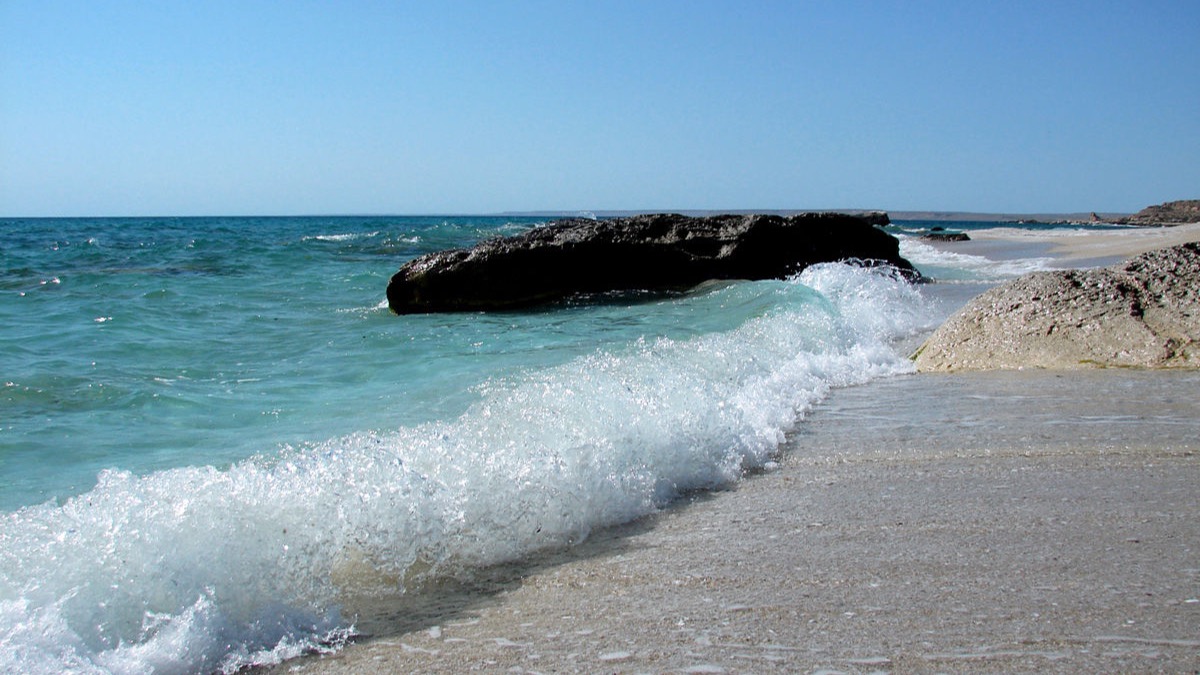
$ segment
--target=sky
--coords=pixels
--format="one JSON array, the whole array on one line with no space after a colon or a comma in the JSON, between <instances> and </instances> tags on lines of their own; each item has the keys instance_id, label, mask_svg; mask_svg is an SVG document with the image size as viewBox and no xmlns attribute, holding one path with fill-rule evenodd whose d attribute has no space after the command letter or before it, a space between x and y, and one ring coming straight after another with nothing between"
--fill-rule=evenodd
<instances>
[{"instance_id":1,"label":"sky","mask_svg":"<svg viewBox=\"0 0 1200 675\"><path fill-rule=\"evenodd\" d=\"M206 0L199 2L0 0L0 216L403 214L477 214L522 211L863 208L1021 213L1133 212L1152 204L1200 196L1200 0L1069 1L639 0L470 2Z\"/></svg>"}]
</instances>

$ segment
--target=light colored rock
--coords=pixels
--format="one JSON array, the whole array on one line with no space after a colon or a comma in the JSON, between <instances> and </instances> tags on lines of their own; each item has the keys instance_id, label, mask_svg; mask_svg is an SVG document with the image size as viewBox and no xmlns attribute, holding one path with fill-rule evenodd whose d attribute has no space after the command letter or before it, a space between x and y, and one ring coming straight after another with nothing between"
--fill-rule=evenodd
<instances>
[{"instance_id":1,"label":"light colored rock","mask_svg":"<svg viewBox=\"0 0 1200 675\"><path fill-rule=\"evenodd\" d=\"M1146 253L1108 268L1034 273L982 293L940 327L914 356L918 371L940 371L1034 368L1071 369L1098 367L1200 367L1200 243L1194 242Z\"/></svg>"}]
</instances>

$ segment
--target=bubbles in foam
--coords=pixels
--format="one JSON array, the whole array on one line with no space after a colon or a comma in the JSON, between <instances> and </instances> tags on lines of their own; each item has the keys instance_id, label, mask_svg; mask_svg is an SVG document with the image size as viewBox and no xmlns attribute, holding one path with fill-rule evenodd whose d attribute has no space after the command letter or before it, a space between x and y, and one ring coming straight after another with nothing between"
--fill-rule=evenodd
<instances>
[{"instance_id":1,"label":"bubbles in foam","mask_svg":"<svg viewBox=\"0 0 1200 675\"><path fill-rule=\"evenodd\" d=\"M482 385L478 402L457 419L384 431L366 431L217 470L208 466L176 469L141 477L118 471L105 472L94 490L58 506L50 504L9 513L0 524L0 643L11 646L0 657L0 670L36 670L38 663L86 672L231 670L250 663L267 663L346 639L352 619L338 610L349 595L387 588L419 592L427 579L468 574L473 568L519 558L540 549L577 542L598 527L624 522L661 507L688 490L720 487L770 463L788 431L829 389L911 369L887 344L926 325L925 307L917 290L888 275L834 264L808 268L798 281L715 287L709 301L743 316L737 327L686 336L648 338L548 367L511 374Z\"/></svg>"}]
</instances>

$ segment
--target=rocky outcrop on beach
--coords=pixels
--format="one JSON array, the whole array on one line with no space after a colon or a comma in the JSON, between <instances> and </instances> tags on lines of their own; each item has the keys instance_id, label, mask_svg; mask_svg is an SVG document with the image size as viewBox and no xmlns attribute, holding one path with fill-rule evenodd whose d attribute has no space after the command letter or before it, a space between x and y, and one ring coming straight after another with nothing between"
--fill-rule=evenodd
<instances>
[{"instance_id":1,"label":"rocky outcrop on beach","mask_svg":"<svg viewBox=\"0 0 1200 675\"><path fill-rule=\"evenodd\" d=\"M851 260L866 265L891 265L913 280L920 275L899 253L898 240L861 217L829 213L809 213L786 217L774 215L726 215L697 218L673 214L642 215L608 220L578 219L559 221L516 236L485 241L472 248L441 251L409 261L392 277L386 292L390 308L398 314L512 309L553 302L584 294L601 294L614 292L686 290L708 280L783 278L815 263Z\"/></svg>"},{"instance_id":2,"label":"rocky outcrop on beach","mask_svg":"<svg viewBox=\"0 0 1200 675\"><path fill-rule=\"evenodd\" d=\"M992 289L976 297L935 332L913 358L919 371L942 371L1037 368L1070 369L1101 367L1200 367L1200 241L1141 254L1121 264L1104 268L1033 273Z\"/></svg>"},{"instance_id":3,"label":"rocky outcrop on beach","mask_svg":"<svg viewBox=\"0 0 1200 675\"><path fill-rule=\"evenodd\" d=\"M945 242L952 242L969 241L970 237L965 232L949 231L945 231L935 228L930 231L920 236L920 239L928 241Z\"/></svg>"},{"instance_id":4,"label":"rocky outcrop on beach","mask_svg":"<svg viewBox=\"0 0 1200 675\"><path fill-rule=\"evenodd\" d=\"M1114 222L1119 224L1152 226L1189 224L1200 222L1200 200L1179 200L1148 207L1131 216L1118 219Z\"/></svg>"}]
</instances>

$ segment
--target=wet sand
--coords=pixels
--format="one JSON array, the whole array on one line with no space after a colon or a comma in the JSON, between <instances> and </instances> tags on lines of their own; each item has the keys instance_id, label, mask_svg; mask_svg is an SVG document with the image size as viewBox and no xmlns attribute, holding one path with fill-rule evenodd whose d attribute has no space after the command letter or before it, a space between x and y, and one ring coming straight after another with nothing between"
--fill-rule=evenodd
<instances>
[{"instance_id":1,"label":"wet sand","mask_svg":"<svg viewBox=\"0 0 1200 675\"><path fill-rule=\"evenodd\" d=\"M745 480L734 490L703 495L630 525L599 533L576 549L485 573L461 593L442 593L434 606L404 606L408 600L377 599L390 618L364 619L359 628L374 635L335 654L286 662L278 672L333 673L454 672L1065 672L1194 672L1200 669L1200 392L1200 371L1109 370L1081 372L1028 372L912 375L836 391L794 432L777 469ZM1123 250L1113 242L1055 253L1071 261L1132 254L1146 239L1127 235Z\"/></svg>"}]
</instances>

